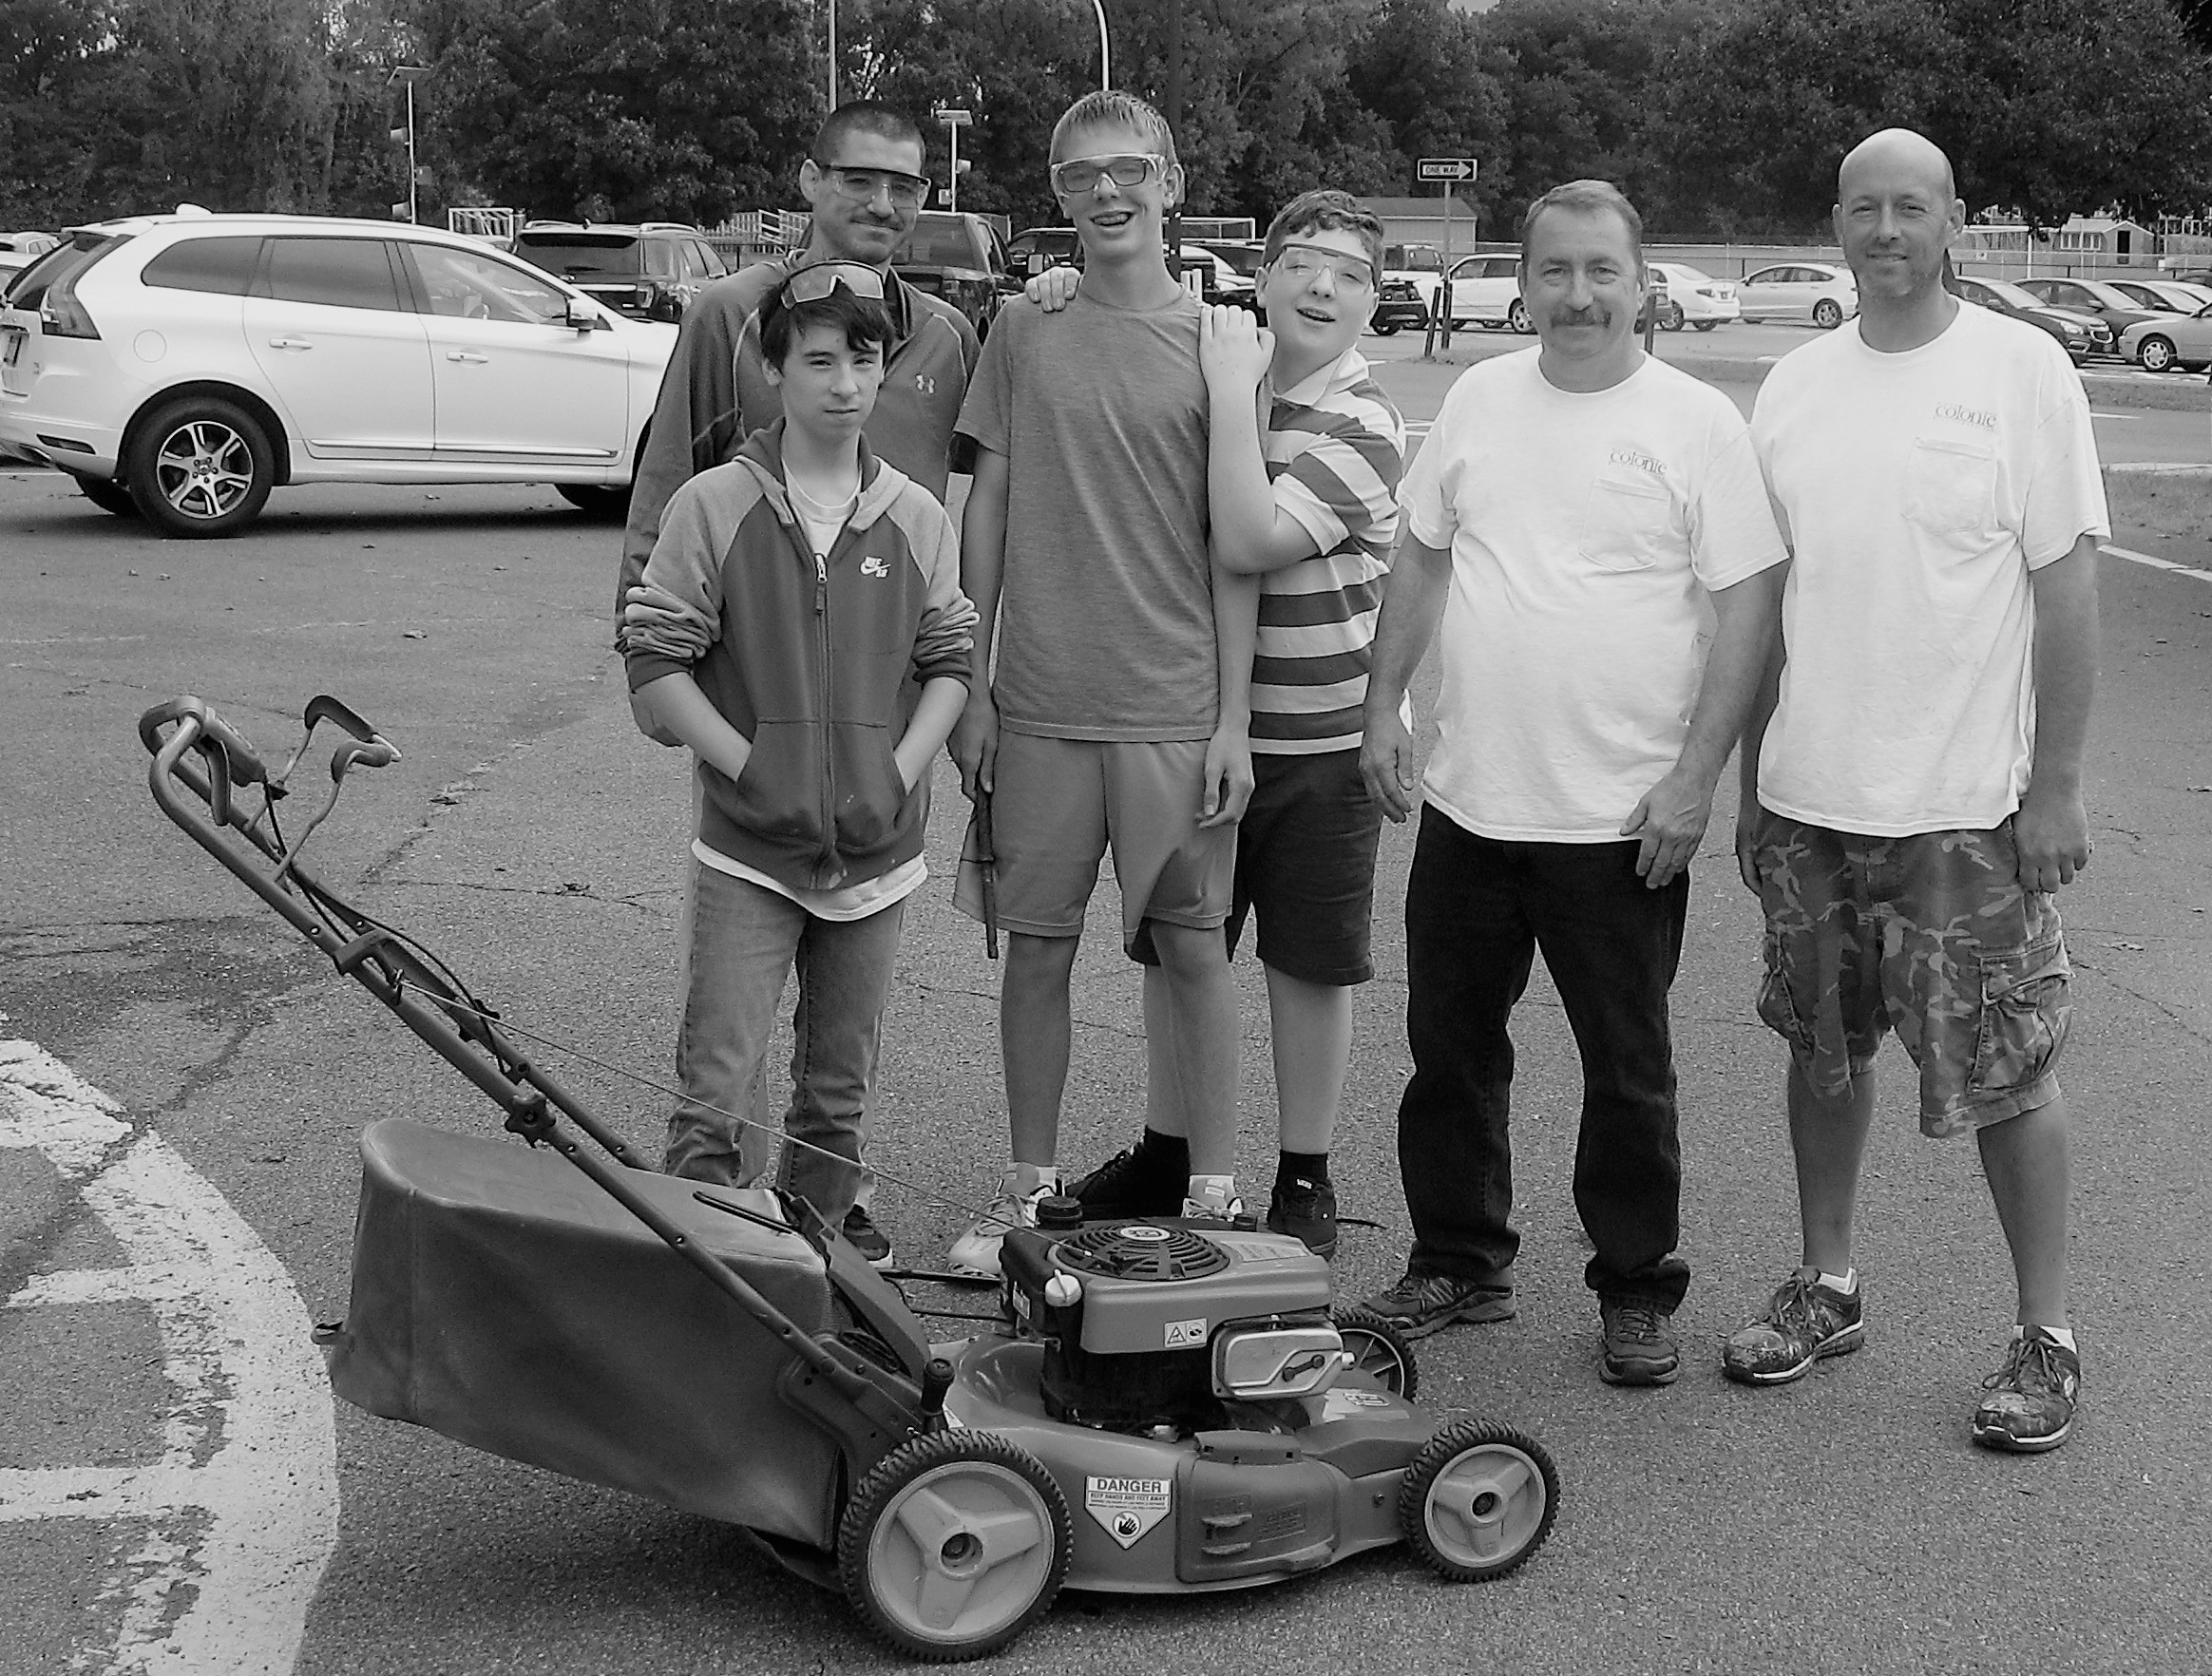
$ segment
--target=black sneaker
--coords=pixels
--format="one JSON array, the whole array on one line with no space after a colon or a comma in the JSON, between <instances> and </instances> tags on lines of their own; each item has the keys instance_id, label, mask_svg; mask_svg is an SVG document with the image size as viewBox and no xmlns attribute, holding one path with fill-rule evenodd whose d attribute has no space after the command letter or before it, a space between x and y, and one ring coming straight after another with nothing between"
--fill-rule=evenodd
<instances>
[{"instance_id":1,"label":"black sneaker","mask_svg":"<svg viewBox=\"0 0 2212 1676\"><path fill-rule=\"evenodd\" d=\"M1121 1217L1176 1216L1181 1213L1189 1179L1184 1171L1163 1171L1140 1146L1123 1150L1065 1190L1082 1204L1086 1219L1110 1219Z\"/></svg>"},{"instance_id":2,"label":"black sneaker","mask_svg":"<svg viewBox=\"0 0 2212 1676\"><path fill-rule=\"evenodd\" d=\"M1314 1254L1332 1259L1338 1241L1336 1198L1331 1182L1292 1176L1276 1180L1264 1226L1272 1232L1298 1237Z\"/></svg>"},{"instance_id":3,"label":"black sneaker","mask_svg":"<svg viewBox=\"0 0 2212 1676\"><path fill-rule=\"evenodd\" d=\"M1600 1376L1608 1383L1627 1385L1662 1385L1673 1382L1679 1372L1679 1350L1670 1333L1671 1314L1645 1301L1600 1299L1604 1351Z\"/></svg>"},{"instance_id":4,"label":"black sneaker","mask_svg":"<svg viewBox=\"0 0 2212 1676\"><path fill-rule=\"evenodd\" d=\"M893 1248L890 1240L873 1222L866 1209L856 1205L847 1214L841 1228L842 1236L875 1268L884 1269L892 1266Z\"/></svg>"},{"instance_id":5,"label":"black sneaker","mask_svg":"<svg viewBox=\"0 0 2212 1676\"><path fill-rule=\"evenodd\" d=\"M2063 1345L2042 1327L2031 1325L2011 1343L2004 1366L1982 1382L1988 1394L1981 1400L1973 1419L1973 1439L1983 1447L2012 1453L2038 1453L2061 1446L2070 1434L2078 1404L2081 1374L2078 1353Z\"/></svg>"},{"instance_id":6,"label":"black sneaker","mask_svg":"<svg viewBox=\"0 0 2212 1676\"><path fill-rule=\"evenodd\" d=\"M1517 1312L1513 1290L1440 1274L1423 1274L1409 1270L1394 1286L1364 1301L1363 1306L1384 1317L1406 1340L1420 1339L1456 1323L1490 1324L1513 1319Z\"/></svg>"}]
</instances>

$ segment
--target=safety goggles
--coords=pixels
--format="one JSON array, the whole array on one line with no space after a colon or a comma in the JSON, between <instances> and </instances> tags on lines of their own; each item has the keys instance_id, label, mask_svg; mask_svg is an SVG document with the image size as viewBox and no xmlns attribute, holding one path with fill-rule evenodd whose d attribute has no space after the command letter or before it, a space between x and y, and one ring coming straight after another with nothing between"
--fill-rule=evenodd
<instances>
[{"instance_id":1,"label":"safety goggles","mask_svg":"<svg viewBox=\"0 0 2212 1676\"><path fill-rule=\"evenodd\" d=\"M1092 194L1107 179L1119 188L1132 188L1164 178L1168 161L1159 154L1132 154L1077 160L1052 164L1050 172L1052 186L1059 196L1074 198Z\"/></svg>"},{"instance_id":2,"label":"safety goggles","mask_svg":"<svg viewBox=\"0 0 2212 1676\"><path fill-rule=\"evenodd\" d=\"M1287 242L1276 257L1276 267L1289 281L1302 286L1309 284L1325 270L1328 272L1335 289L1359 295L1374 287L1373 268L1366 260L1320 246Z\"/></svg>"},{"instance_id":3,"label":"safety goggles","mask_svg":"<svg viewBox=\"0 0 2212 1676\"><path fill-rule=\"evenodd\" d=\"M786 279L778 295L783 307L826 300L840 287L857 296L881 300L887 296L883 274L864 264L846 261L824 261L798 269Z\"/></svg>"},{"instance_id":4,"label":"safety goggles","mask_svg":"<svg viewBox=\"0 0 2212 1676\"><path fill-rule=\"evenodd\" d=\"M931 184L927 178L874 168L851 168L831 164L819 164L825 177L841 196L857 202L870 201L880 193L887 194L893 205L903 207L917 207L924 201Z\"/></svg>"}]
</instances>

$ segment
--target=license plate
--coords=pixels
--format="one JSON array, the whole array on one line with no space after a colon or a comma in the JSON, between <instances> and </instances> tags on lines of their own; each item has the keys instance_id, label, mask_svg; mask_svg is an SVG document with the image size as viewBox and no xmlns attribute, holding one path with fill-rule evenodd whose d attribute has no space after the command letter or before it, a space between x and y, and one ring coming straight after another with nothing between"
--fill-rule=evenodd
<instances>
[{"instance_id":1,"label":"license plate","mask_svg":"<svg viewBox=\"0 0 2212 1676\"><path fill-rule=\"evenodd\" d=\"M16 365L28 333L20 328L0 329L0 336L4 336L5 344L4 351L0 351L0 366L12 367Z\"/></svg>"}]
</instances>

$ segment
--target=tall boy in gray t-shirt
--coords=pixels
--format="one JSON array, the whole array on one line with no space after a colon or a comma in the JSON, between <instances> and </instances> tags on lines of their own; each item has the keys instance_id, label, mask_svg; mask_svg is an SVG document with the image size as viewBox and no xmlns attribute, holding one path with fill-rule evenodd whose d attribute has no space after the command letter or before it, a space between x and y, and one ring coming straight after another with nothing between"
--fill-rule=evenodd
<instances>
[{"instance_id":1,"label":"tall boy in gray t-shirt","mask_svg":"<svg viewBox=\"0 0 2212 1676\"><path fill-rule=\"evenodd\" d=\"M1190 1206L1197 1213L1232 1209L1238 1013L1222 934L1233 879L1234 826L1251 787L1247 698L1257 590L1211 573L1207 544L1207 394L1198 361L1199 307L1165 269L1164 213L1182 188L1172 136L1156 110L1127 93L1100 93L1079 100L1058 122L1052 143L1054 191L1083 242L1086 274L1072 306L1052 316L1019 299L1002 312L986 345L959 427L979 448L963 536L963 584L980 611L978 668L999 645L994 685L976 694L953 743L967 795L992 801L999 921L1010 934L1000 1012L1013 1156L988 1214L953 1243L953 1269L995 1278L1000 1242L1010 1227L1034 1225L1036 1200L1058 1189L1058 1119L1069 1061L1071 970L1100 859L1111 847L1121 894L1124 946L1148 930L1167 979L1166 1005L1148 1010L1148 1026L1168 1039L1176 1088L1151 1094L1192 1114ZM961 905L980 915L978 883L963 869Z\"/></svg>"}]
</instances>

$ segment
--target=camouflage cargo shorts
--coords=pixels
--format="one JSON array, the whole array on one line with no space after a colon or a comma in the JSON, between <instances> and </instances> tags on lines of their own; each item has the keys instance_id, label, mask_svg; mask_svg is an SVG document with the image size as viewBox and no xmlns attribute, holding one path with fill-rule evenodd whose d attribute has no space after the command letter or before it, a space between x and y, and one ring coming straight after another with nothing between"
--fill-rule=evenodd
<instances>
[{"instance_id":1,"label":"camouflage cargo shorts","mask_svg":"<svg viewBox=\"0 0 2212 1676\"><path fill-rule=\"evenodd\" d=\"M1766 927L1760 1016L1789 1042L1816 1094L1839 1099L1874 1057L1883 1031L1893 1027L1920 1072L1921 1130L1931 1137L1957 1134L2048 1104L2059 1092L2053 1069L2069 1026L2069 972L2057 908L2049 893L2021 887L2012 826L1887 838L1838 832L1767 812L1763 816L1754 855Z\"/></svg>"}]
</instances>

